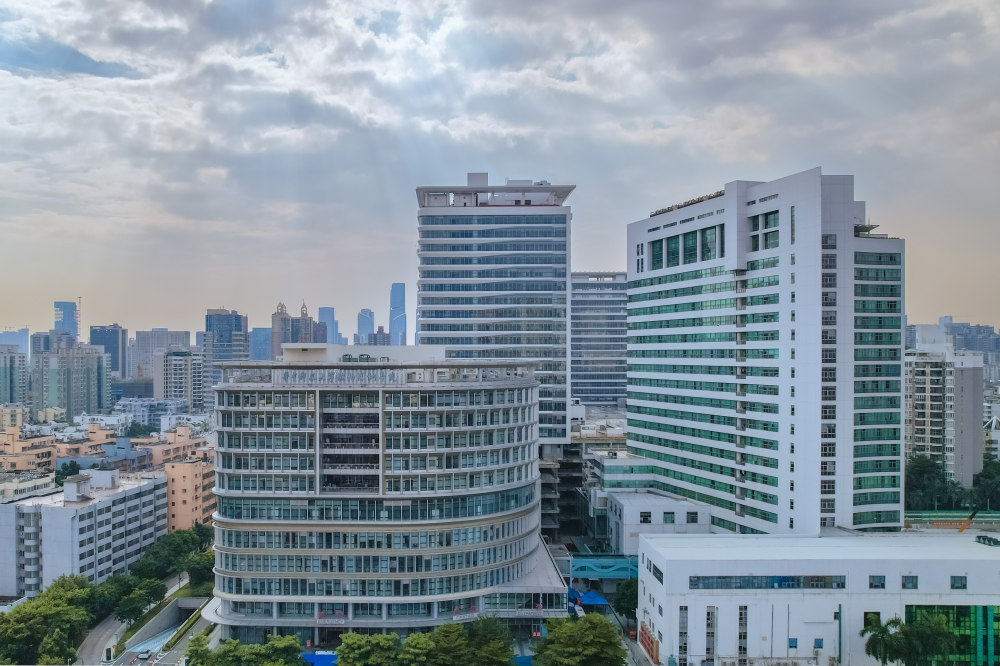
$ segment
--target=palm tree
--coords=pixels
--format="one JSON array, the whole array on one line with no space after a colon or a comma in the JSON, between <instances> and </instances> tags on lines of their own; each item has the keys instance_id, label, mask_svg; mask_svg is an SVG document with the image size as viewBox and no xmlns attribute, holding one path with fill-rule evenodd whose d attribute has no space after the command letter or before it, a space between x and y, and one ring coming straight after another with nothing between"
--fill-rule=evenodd
<instances>
[{"instance_id":1,"label":"palm tree","mask_svg":"<svg viewBox=\"0 0 1000 666\"><path fill-rule=\"evenodd\" d=\"M880 618L869 617L865 627L858 633L862 637L868 636L865 646L865 653L869 656L879 660L882 666L886 666L889 661L895 661L899 656L900 630L903 622L897 617L892 618L883 623Z\"/></svg>"},{"instance_id":2,"label":"palm tree","mask_svg":"<svg viewBox=\"0 0 1000 666\"><path fill-rule=\"evenodd\" d=\"M901 658L907 666L915 666L921 662L933 664L935 658L949 654L954 650L957 639L948 626L948 619L943 615L938 615L931 617L925 617L913 623L903 626L900 636L901 640L900 650L897 658Z\"/></svg>"}]
</instances>

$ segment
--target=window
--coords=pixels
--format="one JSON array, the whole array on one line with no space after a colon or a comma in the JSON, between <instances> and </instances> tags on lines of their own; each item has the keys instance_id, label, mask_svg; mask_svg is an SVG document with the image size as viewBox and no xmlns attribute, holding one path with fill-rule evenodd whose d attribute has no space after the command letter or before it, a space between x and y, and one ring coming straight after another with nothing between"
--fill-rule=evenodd
<instances>
[{"instance_id":1,"label":"window","mask_svg":"<svg viewBox=\"0 0 1000 666\"><path fill-rule=\"evenodd\" d=\"M821 302L822 306L827 307L837 306L837 292L821 292Z\"/></svg>"},{"instance_id":2,"label":"window","mask_svg":"<svg viewBox=\"0 0 1000 666\"><path fill-rule=\"evenodd\" d=\"M821 340L822 344L837 344L837 333L836 329L824 329L821 333Z\"/></svg>"},{"instance_id":3,"label":"window","mask_svg":"<svg viewBox=\"0 0 1000 666\"><path fill-rule=\"evenodd\" d=\"M667 267L676 267L680 263L679 258L680 236L674 236L666 239L667 253Z\"/></svg>"},{"instance_id":4,"label":"window","mask_svg":"<svg viewBox=\"0 0 1000 666\"><path fill-rule=\"evenodd\" d=\"M814 649L822 649L823 647L823 640L825 640L821 638L818 638L814 639Z\"/></svg>"},{"instance_id":5,"label":"window","mask_svg":"<svg viewBox=\"0 0 1000 666\"><path fill-rule=\"evenodd\" d=\"M837 255L833 254L823 254L821 260L821 265L822 269L837 269Z\"/></svg>"},{"instance_id":6,"label":"window","mask_svg":"<svg viewBox=\"0 0 1000 666\"><path fill-rule=\"evenodd\" d=\"M836 370L835 366L830 368L821 368L821 382L836 382Z\"/></svg>"},{"instance_id":7,"label":"window","mask_svg":"<svg viewBox=\"0 0 1000 666\"><path fill-rule=\"evenodd\" d=\"M836 387L821 387L821 399L824 401L835 401L837 397L836 394Z\"/></svg>"},{"instance_id":8,"label":"window","mask_svg":"<svg viewBox=\"0 0 1000 666\"><path fill-rule=\"evenodd\" d=\"M651 523L651 512L640 512L640 523L647 524Z\"/></svg>"},{"instance_id":9,"label":"window","mask_svg":"<svg viewBox=\"0 0 1000 666\"><path fill-rule=\"evenodd\" d=\"M663 524L674 524L675 520L675 516L674 512L663 512Z\"/></svg>"},{"instance_id":10,"label":"window","mask_svg":"<svg viewBox=\"0 0 1000 666\"><path fill-rule=\"evenodd\" d=\"M822 349L821 353L821 357L822 363L826 364L837 363L837 351L835 347L831 349Z\"/></svg>"},{"instance_id":11,"label":"window","mask_svg":"<svg viewBox=\"0 0 1000 666\"><path fill-rule=\"evenodd\" d=\"M716 227L712 227L701 230L701 261L712 260L716 258Z\"/></svg>"},{"instance_id":12,"label":"window","mask_svg":"<svg viewBox=\"0 0 1000 666\"><path fill-rule=\"evenodd\" d=\"M698 512L687 512L687 524L698 524Z\"/></svg>"},{"instance_id":13,"label":"window","mask_svg":"<svg viewBox=\"0 0 1000 666\"><path fill-rule=\"evenodd\" d=\"M822 326L837 326L837 311L822 311Z\"/></svg>"},{"instance_id":14,"label":"window","mask_svg":"<svg viewBox=\"0 0 1000 666\"><path fill-rule=\"evenodd\" d=\"M956 590L963 590L967 589L967 576L951 576L951 589Z\"/></svg>"},{"instance_id":15,"label":"window","mask_svg":"<svg viewBox=\"0 0 1000 666\"><path fill-rule=\"evenodd\" d=\"M684 234L683 233L684 256L684 264L696 263L698 259L698 232L689 232Z\"/></svg>"},{"instance_id":16,"label":"window","mask_svg":"<svg viewBox=\"0 0 1000 666\"><path fill-rule=\"evenodd\" d=\"M658 270L663 268L663 240L659 240L651 242L651 270Z\"/></svg>"},{"instance_id":17,"label":"window","mask_svg":"<svg viewBox=\"0 0 1000 666\"><path fill-rule=\"evenodd\" d=\"M795 206L791 206L790 225L790 242L793 246L795 243ZM794 265L794 253L792 256L792 262Z\"/></svg>"},{"instance_id":18,"label":"window","mask_svg":"<svg viewBox=\"0 0 1000 666\"><path fill-rule=\"evenodd\" d=\"M795 293L793 290L791 293L791 302L794 303L796 298Z\"/></svg>"},{"instance_id":19,"label":"window","mask_svg":"<svg viewBox=\"0 0 1000 666\"><path fill-rule=\"evenodd\" d=\"M756 232L760 230L760 216L759 215L748 218L751 232Z\"/></svg>"},{"instance_id":20,"label":"window","mask_svg":"<svg viewBox=\"0 0 1000 666\"><path fill-rule=\"evenodd\" d=\"M918 589L918 576L902 576L902 589L913 590Z\"/></svg>"},{"instance_id":21,"label":"window","mask_svg":"<svg viewBox=\"0 0 1000 666\"><path fill-rule=\"evenodd\" d=\"M836 494L836 482L833 480L821 480L820 485L820 490L821 494Z\"/></svg>"},{"instance_id":22,"label":"window","mask_svg":"<svg viewBox=\"0 0 1000 666\"><path fill-rule=\"evenodd\" d=\"M791 648L796 648L797 650L797 638L789 638L788 641L788 647Z\"/></svg>"},{"instance_id":23,"label":"window","mask_svg":"<svg viewBox=\"0 0 1000 666\"><path fill-rule=\"evenodd\" d=\"M836 439L836 423L821 423L821 439Z\"/></svg>"},{"instance_id":24,"label":"window","mask_svg":"<svg viewBox=\"0 0 1000 666\"><path fill-rule=\"evenodd\" d=\"M663 575L661 570L655 565L651 565L651 571L659 583L663 583Z\"/></svg>"},{"instance_id":25,"label":"window","mask_svg":"<svg viewBox=\"0 0 1000 666\"><path fill-rule=\"evenodd\" d=\"M779 247L779 231L774 231L763 234L764 238L764 249L771 249Z\"/></svg>"},{"instance_id":26,"label":"window","mask_svg":"<svg viewBox=\"0 0 1000 666\"><path fill-rule=\"evenodd\" d=\"M751 243L750 251L755 252L760 250L760 240L759 235L754 235L750 237Z\"/></svg>"},{"instance_id":27,"label":"window","mask_svg":"<svg viewBox=\"0 0 1000 666\"><path fill-rule=\"evenodd\" d=\"M824 288L837 288L837 273L823 273L821 277L821 286Z\"/></svg>"},{"instance_id":28,"label":"window","mask_svg":"<svg viewBox=\"0 0 1000 666\"><path fill-rule=\"evenodd\" d=\"M821 236L822 249L837 249L837 234L825 234Z\"/></svg>"},{"instance_id":29,"label":"window","mask_svg":"<svg viewBox=\"0 0 1000 666\"><path fill-rule=\"evenodd\" d=\"M869 611L864 613L864 627L881 624L880 616L880 612L873 612Z\"/></svg>"},{"instance_id":30,"label":"window","mask_svg":"<svg viewBox=\"0 0 1000 666\"><path fill-rule=\"evenodd\" d=\"M836 405L821 405L821 419L829 420L836 419Z\"/></svg>"},{"instance_id":31,"label":"window","mask_svg":"<svg viewBox=\"0 0 1000 666\"><path fill-rule=\"evenodd\" d=\"M725 258L725 229L724 225L720 225L717 227L718 231L718 258Z\"/></svg>"},{"instance_id":32,"label":"window","mask_svg":"<svg viewBox=\"0 0 1000 666\"><path fill-rule=\"evenodd\" d=\"M869 576L869 589L885 589L885 576Z\"/></svg>"},{"instance_id":33,"label":"window","mask_svg":"<svg viewBox=\"0 0 1000 666\"><path fill-rule=\"evenodd\" d=\"M777 228L779 221L779 216L778 211L772 211L763 215L764 223L764 229L768 229Z\"/></svg>"}]
</instances>

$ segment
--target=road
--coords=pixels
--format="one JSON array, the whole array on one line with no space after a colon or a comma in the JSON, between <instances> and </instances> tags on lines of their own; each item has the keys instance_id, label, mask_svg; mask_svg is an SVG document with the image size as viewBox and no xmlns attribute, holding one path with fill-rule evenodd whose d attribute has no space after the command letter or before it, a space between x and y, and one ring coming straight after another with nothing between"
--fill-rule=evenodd
<instances>
[{"instance_id":1,"label":"road","mask_svg":"<svg viewBox=\"0 0 1000 666\"><path fill-rule=\"evenodd\" d=\"M105 649L112 646L115 642L116 637L120 638L125 633L125 624L116 620L112 617L108 617L93 629L87 636L77 650L77 659L75 664L83 666L97 666L104 663ZM186 573L168 578L165 582L168 588L168 596L180 589L186 581Z\"/></svg>"},{"instance_id":2,"label":"road","mask_svg":"<svg viewBox=\"0 0 1000 666\"><path fill-rule=\"evenodd\" d=\"M187 633L174 647L171 651L155 662L156 666L174 666L179 663L183 657L189 643L192 635L197 635L203 631L209 626L210 622L201 617Z\"/></svg>"}]
</instances>

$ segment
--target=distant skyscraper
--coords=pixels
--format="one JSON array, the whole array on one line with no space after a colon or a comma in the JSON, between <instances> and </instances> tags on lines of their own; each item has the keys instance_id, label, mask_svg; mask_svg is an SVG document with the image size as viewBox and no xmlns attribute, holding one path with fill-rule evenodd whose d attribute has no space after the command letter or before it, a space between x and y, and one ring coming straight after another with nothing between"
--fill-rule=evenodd
<instances>
[{"instance_id":1,"label":"distant skyscraper","mask_svg":"<svg viewBox=\"0 0 1000 666\"><path fill-rule=\"evenodd\" d=\"M250 341L250 360L272 360L271 349L272 329L268 328L253 328L250 333L249 337Z\"/></svg>"},{"instance_id":2,"label":"distant skyscraper","mask_svg":"<svg viewBox=\"0 0 1000 666\"><path fill-rule=\"evenodd\" d=\"M17 346L0 344L0 405L11 403L19 403L28 404L28 386L29 370L27 353L20 352Z\"/></svg>"},{"instance_id":3,"label":"distant skyscraper","mask_svg":"<svg viewBox=\"0 0 1000 666\"><path fill-rule=\"evenodd\" d=\"M368 336L374 333L374 314L372 310L368 309L363 309L358 313L357 326L358 331L355 337L355 345L361 345L367 344Z\"/></svg>"},{"instance_id":4,"label":"distant skyscraper","mask_svg":"<svg viewBox=\"0 0 1000 666\"><path fill-rule=\"evenodd\" d=\"M572 318L570 326L571 346L571 396L579 399L583 405L613 406L626 397L627 369L626 350L627 276L625 272L572 272L571 277L571 300Z\"/></svg>"},{"instance_id":5,"label":"distant skyscraper","mask_svg":"<svg viewBox=\"0 0 1000 666\"><path fill-rule=\"evenodd\" d=\"M128 343L128 330L121 327L116 323L109 326L90 326L90 344L103 346L105 353L110 354L111 370L111 377L121 379L128 376L126 360Z\"/></svg>"},{"instance_id":6,"label":"distant skyscraper","mask_svg":"<svg viewBox=\"0 0 1000 666\"><path fill-rule=\"evenodd\" d=\"M32 417L36 419L48 408L65 408L67 418L73 418L85 412L89 414L106 413L111 409L110 382L110 357L98 347L87 345L75 345L54 348L50 351L35 353L31 357Z\"/></svg>"},{"instance_id":7,"label":"distant skyscraper","mask_svg":"<svg viewBox=\"0 0 1000 666\"><path fill-rule=\"evenodd\" d=\"M322 323L326 325L326 342L329 344L339 344L339 323L335 317L335 309L332 307L320 307L318 311L318 322Z\"/></svg>"},{"instance_id":8,"label":"distant skyscraper","mask_svg":"<svg viewBox=\"0 0 1000 666\"><path fill-rule=\"evenodd\" d=\"M21 328L21 329L5 331L0 332L0 344L5 345L18 345L18 352L26 354L30 353L30 333L28 328Z\"/></svg>"},{"instance_id":9,"label":"distant skyscraper","mask_svg":"<svg viewBox=\"0 0 1000 666\"><path fill-rule=\"evenodd\" d=\"M205 391L216 385L221 379L221 372L212 364L223 361L249 360L248 318L234 310L218 309L207 310L203 350L204 356L205 378L203 385Z\"/></svg>"},{"instance_id":10,"label":"distant skyscraper","mask_svg":"<svg viewBox=\"0 0 1000 666\"><path fill-rule=\"evenodd\" d=\"M156 349L167 349L171 346L180 346L185 347L189 346L191 337L189 331L170 331L165 328L155 328L150 331L136 331L132 377L152 378L152 355Z\"/></svg>"},{"instance_id":11,"label":"distant skyscraper","mask_svg":"<svg viewBox=\"0 0 1000 666\"><path fill-rule=\"evenodd\" d=\"M305 303L301 306L300 317L294 317L288 313L286 306L280 301L271 318L271 358L275 359L282 354L281 344L286 343L303 343L326 342L327 328L324 324L317 324L309 315Z\"/></svg>"},{"instance_id":12,"label":"distant skyscraper","mask_svg":"<svg viewBox=\"0 0 1000 666\"><path fill-rule=\"evenodd\" d=\"M405 283L393 283L391 287L390 296L389 325L389 333L391 341L391 345L406 345L406 335L407 331L406 322L405 299Z\"/></svg>"},{"instance_id":13,"label":"distant skyscraper","mask_svg":"<svg viewBox=\"0 0 1000 666\"><path fill-rule=\"evenodd\" d=\"M74 341L79 341L79 314L76 302L71 301L69 302L54 302L55 309L54 324L53 329L66 331L73 336Z\"/></svg>"},{"instance_id":14,"label":"distant skyscraper","mask_svg":"<svg viewBox=\"0 0 1000 666\"><path fill-rule=\"evenodd\" d=\"M166 350L160 349L153 353L153 397L185 401L190 414L203 411L203 388L202 383L205 376L203 364L204 360L201 350L197 347L173 346Z\"/></svg>"}]
</instances>

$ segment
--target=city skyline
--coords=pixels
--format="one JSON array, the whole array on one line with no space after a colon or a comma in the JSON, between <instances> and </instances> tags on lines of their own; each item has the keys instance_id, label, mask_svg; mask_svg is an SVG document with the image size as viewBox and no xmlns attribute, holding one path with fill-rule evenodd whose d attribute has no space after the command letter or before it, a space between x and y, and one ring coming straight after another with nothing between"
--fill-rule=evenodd
<instances>
[{"instance_id":1,"label":"city skyline","mask_svg":"<svg viewBox=\"0 0 1000 666\"><path fill-rule=\"evenodd\" d=\"M118 322L132 330L166 327L194 331L205 307L234 308L261 325L276 301L330 303L347 313L383 303L393 281L415 288L417 264L412 248L414 186L458 182L471 170L519 179L543 172L552 182L575 182L575 271L623 270L624 225L658 209L716 189L734 178L772 179L821 165L827 174L854 174L878 231L911 239L907 252L914 263L954 265L954 270L911 274L910 321L933 322L946 298L957 320L997 325L1000 309L973 278L1000 232L990 223L989 191L1000 158L989 137L998 112L988 93L997 70L995 5L927 6L916 1L870 6L736 8L722 16L708 7L669 3L608 9L599 5L530 7L525 14L469 3L437 9L406 4L320 10L263 7L251 17L224 1L185 13L152 7L118 31L93 31L88 7L11 2L0 16L1 158L0 226L18 250L7 258L13 275L53 265L33 279L33 288L9 295L1 325L48 331L52 301L83 299L84 326ZM351 284L373 264L392 270L340 295L332 285ZM234 279L247 256L256 259L254 291ZM112 292L98 264L128 277ZM146 296L170 275L172 288L155 300ZM557 35L547 27L557 11L565 23Z\"/></svg>"}]
</instances>

